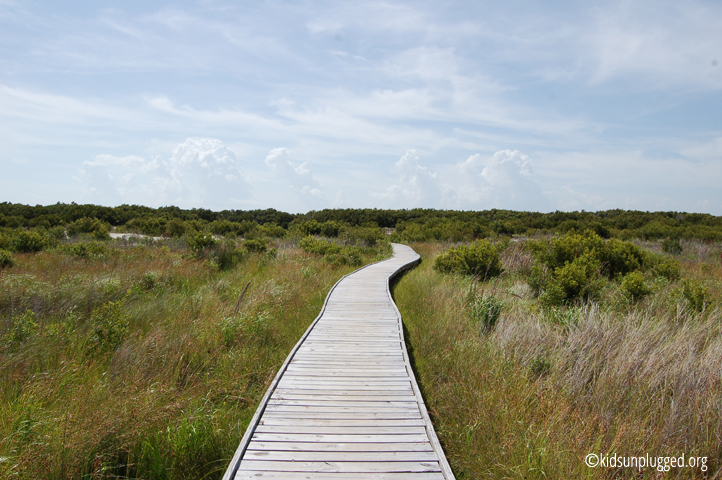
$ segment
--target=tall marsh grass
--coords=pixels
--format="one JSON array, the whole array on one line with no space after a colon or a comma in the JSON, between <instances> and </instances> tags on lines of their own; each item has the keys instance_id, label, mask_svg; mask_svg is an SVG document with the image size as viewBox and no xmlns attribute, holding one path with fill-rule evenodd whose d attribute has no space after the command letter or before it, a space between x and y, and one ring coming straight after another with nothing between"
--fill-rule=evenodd
<instances>
[{"instance_id":1,"label":"tall marsh grass","mask_svg":"<svg viewBox=\"0 0 722 480\"><path fill-rule=\"evenodd\" d=\"M597 301L544 309L527 283L531 260L518 245L511 244L502 255L505 271L501 278L476 286L471 278L440 274L432 268L433 259L444 249L438 244L412 244L424 260L420 266L406 274L394 288L394 295L404 319L407 337L426 403L455 473L458 479L510 478L661 478L720 478L722 463L722 312L719 308L721 272L720 250L685 242L681 260L682 275L689 282L701 282L708 286L707 296L713 301L706 309L699 309L685 298L683 283L660 278L648 280L650 294L632 302L619 284L607 283ZM698 469L672 469L667 475L648 468L640 473L637 469L588 468L583 461L587 453L662 456L708 456L706 473ZM502 299L504 307L492 329L479 320L485 299ZM474 303L469 301L471 291L476 291ZM659 249L659 245L640 245L646 248Z\"/></svg>"},{"instance_id":2,"label":"tall marsh grass","mask_svg":"<svg viewBox=\"0 0 722 480\"><path fill-rule=\"evenodd\" d=\"M249 252L238 263L224 268L210 256L200 256L188 250L180 239L161 243L141 245L118 241L81 248L64 246L55 250L14 255L15 267L0 270L0 478L38 479L115 478L173 479L220 478L267 387L290 350L319 311L327 291L339 277L356 267L332 265L299 249L292 243L279 243L274 255ZM363 260L374 261L386 251L368 249ZM250 286L240 302L239 297L250 281Z\"/></svg>"}]
</instances>

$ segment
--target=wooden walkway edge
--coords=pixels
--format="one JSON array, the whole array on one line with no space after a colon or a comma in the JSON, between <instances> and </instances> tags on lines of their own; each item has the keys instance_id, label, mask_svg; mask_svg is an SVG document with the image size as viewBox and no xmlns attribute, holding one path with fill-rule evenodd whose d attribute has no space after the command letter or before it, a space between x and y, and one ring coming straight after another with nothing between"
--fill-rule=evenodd
<instances>
[{"instance_id":1,"label":"wooden walkway edge","mask_svg":"<svg viewBox=\"0 0 722 480\"><path fill-rule=\"evenodd\" d=\"M430 420L411 367L404 339L401 316L390 294L389 283L397 275L418 263L421 259L409 246L393 244L394 253L392 258L366 266L340 279L329 292L320 313L295 346L278 372L256 411L224 476L223 480L277 479L446 480L455 479Z\"/></svg>"}]
</instances>

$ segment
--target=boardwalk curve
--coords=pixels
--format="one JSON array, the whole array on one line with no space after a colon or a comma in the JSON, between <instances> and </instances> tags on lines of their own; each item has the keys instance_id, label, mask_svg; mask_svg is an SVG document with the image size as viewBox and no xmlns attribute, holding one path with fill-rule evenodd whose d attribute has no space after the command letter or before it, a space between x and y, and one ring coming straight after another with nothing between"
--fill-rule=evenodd
<instances>
[{"instance_id":1,"label":"boardwalk curve","mask_svg":"<svg viewBox=\"0 0 722 480\"><path fill-rule=\"evenodd\" d=\"M330 291L319 315L294 348L274 379L252 420L224 476L224 480L268 479L450 480L454 478L434 431L409 362L404 340L400 314L390 295L389 282L395 275L417 263L420 257L408 246L393 244L394 254L392 258L362 268L342 278Z\"/></svg>"}]
</instances>

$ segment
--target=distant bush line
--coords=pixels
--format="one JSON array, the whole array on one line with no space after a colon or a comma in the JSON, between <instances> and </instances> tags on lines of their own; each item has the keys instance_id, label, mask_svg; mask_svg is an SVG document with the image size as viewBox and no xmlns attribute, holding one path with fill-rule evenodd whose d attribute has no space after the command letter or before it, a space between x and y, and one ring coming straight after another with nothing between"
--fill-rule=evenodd
<instances>
[{"instance_id":1,"label":"distant bush line","mask_svg":"<svg viewBox=\"0 0 722 480\"><path fill-rule=\"evenodd\" d=\"M591 230L602 238L658 240L667 239L665 250L678 248L678 239L696 239L704 241L722 241L722 217L707 214L676 212L649 212L620 210L540 213L504 210L462 211L426 209L393 210L371 209L329 209L299 214L292 214L271 209L259 210L224 210L216 212L206 209L183 209L173 206L156 208L133 205L113 207L59 203L46 206L34 206L5 202L0 204L0 232L10 229L40 229L55 237L78 234L89 234L102 241L111 229L155 236L180 237L203 233L250 238L304 237L310 235L329 237L342 237L349 234L349 228L367 228L366 233L356 230L351 236L367 235L371 241L378 235L378 229L386 229L393 241L411 242L436 240L441 241L466 242L483 238L503 236L529 236L541 234L561 234ZM34 249L33 241L38 239L24 238L15 250Z\"/></svg>"}]
</instances>

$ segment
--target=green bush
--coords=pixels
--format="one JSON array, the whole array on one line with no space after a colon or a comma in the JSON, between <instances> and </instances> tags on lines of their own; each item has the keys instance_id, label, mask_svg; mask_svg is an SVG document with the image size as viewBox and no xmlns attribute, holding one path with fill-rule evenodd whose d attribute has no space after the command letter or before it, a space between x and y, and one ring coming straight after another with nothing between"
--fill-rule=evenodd
<instances>
[{"instance_id":1,"label":"green bush","mask_svg":"<svg viewBox=\"0 0 722 480\"><path fill-rule=\"evenodd\" d=\"M243 241L243 247L250 253L257 253L259 254L266 253L268 246L268 240L264 238L259 238L257 239L248 239Z\"/></svg>"},{"instance_id":2,"label":"green bush","mask_svg":"<svg viewBox=\"0 0 722 480\"><path fill-rule=\"evenodd\" d=\"M464 245L457 247L453 247L437 256L434 263L434 269L442 273L453 274L471 275L480 278L487 279L495 277L501 274L502 269L497 248L487 240L479 240L468 246Z\"/></svg>"},{"instance_id":3,"label":"green bush","mask_svg":"<svg viewBox=\"0 0 722 480\"><path fill-rule=\"evenodd\" d=\"M77 235L82 233L89 234L94 238L98 240L106 240L110 239L109 233L110 229L110 225L101 221L96 218L85 217L72 222L67 228L67 233L71 236Z\"/></svg>"},{"instance_id":4,"label":"green bush","mask_svg":"<svg viewBox=\"0 0 722 480\"><path fill-rule=\"evenodd\" d=\"M621 288L625 296L632 301L638 301L650 293L650 291L645 282L643 273L639 271L635 271L629 273L622 278L621 284Z\"/></svg>"},{"instance_id":5,"label":"green bush","mask_svg":"<svg viewBox=\"0 0 722 480\"><path fill-rule=\"evenodd\" d=\"M166 233L172 237L179 238L189 233L193 229L187 223L182 220L178 218L173 218L167 223L166 228Z\"/></svg>"},{"instance_id":6,"label":"green bush","mask_svg":"<svg viewBox=\"0 0 722 480\"><path fill-rule=\"evenodd\" d=\"M603 271L608 278L613 279L619 276L623 276L633 271L640 270L643 266L643 262L645 255L643 250L632 243L623 241L616 239L611 239L603 244L599 257L602 264Z\"/></svg>"},{"instance_id":7,"label":"green bush","mask_svg":"<svg viewBox=\"0 0 722 480\"><path fill-rule=\"evenodd\" d=\"M243 250L234 248L233 244L223 244L213 248L210 252L210 258L213 263L220 270L229 270L233 268L244 260L245 254Z\"/></svg>"},{"instance_id":8,"label":"green bush","mask_svg":"<svg viewBox=\"0 0 722 480\"><path fill-rule=\"evenodd\" d=\"M0 249L9 250L13 249L13 238L9 235L4 234L0 231Z\"/></svg>"},{"instance_id":9,"label":"green bush","mask_svg":"<svg viewBox=\"0 0 722 480\"><path fill-rule=\"evenodd\" d=\"M369 247L374 247L385 239L385 234L379 227L343 227L338 235L347 242L356 245L361 245Z\"/></svg>"},{"instance_id":10,"label":"green bush","mask_svg":"<svg viewBox=\"0 0 722 480\"><path fill-rule=\"evenodd\" d=\"M541 297L543 305L551 306L568 304L578 298L588 299L596 295L601 285L602 276L614 281L623 281L622 289L634 298L640 298L644 289L643 271L652 269L659 275L672 279L679 278L679 268L676 262L648 252L629 242L616 239L604 240L591 229L581 233L573 231L563 236L547 240L528 242L528 247L536 261L527 281L534 292ZM635 271L636 275L628 276Z\"/></svg>"},{"instance_id":11,"label":"green bush","mask_svg":"<svg viewBox=\"0 0 722 480\"><path fill-rule=\"evenodd\" d=\"M694 311L701 312L708 306L710 302L707 298L707 288L703 283L692 280L683 280L683 295L687 302L689 308Z\"/></svg>"},{"instance_id":12,"label":"green bush","mask_svg":"<svg viewBox=\"0 0 722 480\"><path fill-rule=\"evenodd\" d=\"M257 231L260 236L274 238L283 238L286 234L286 230L282 227L274 223L267 223L258 227L257 226Z\"/></svg>"},{"instance_id":13,"label":"green bush","mask_svg":"<svg viewBox=\"0 0 722 480\"><path fill-rule=\"evenodd\" d=\"M92 313L91 320L93 327L91 338L91 345L94 350L107 351L113 350L123 342L129 327L129 322L128 315L123 312L123 306L125 299L120 300L108 302L95 309Z\"/></svg>"},{"instance_id":14,"label":"green bush","mask_svg":"<svg viewBox=\"0 0 722 480\"><path fill-rule=\"evenodd\" d=\"M666 238L662 243L661 247L664 252L669 254L678 255L682 253L683 249L680 240L676 238Z\"/></svg>"},{"instance_id":15,"label":"green bush","mask_svg":"<svg viewBox=\"0 0 722 480\"><path fill-rule=\"evenodd\" d=\"M585 254L562 266L555 269L552 278L542 290L540 300L544 306L556 306L570 303L579 298L586 300L592 297L598 292L599 286L598 279L600 268L600 262L590 255Z\"/></svg>"},{"instance_id":16,"label":"green bush","mask_svg":"<svg viewBox=\"0 0 722 480\"><path fill-rule=\"evenodd\" d=\"M602 253L604 249L604 240L589 229L582 234L573 231L565 235L547 240L533 241L527 242L527 247L538 261L547 266L551 271L562 267L567 264L584 255L596 258L601 261Z\"/></svg>"},{"instance_id":17,"label":"green bush","mask_svg":"<svg viewBox=\"0 0 722 480\"><path fill-rule=\"evenodd\" d=\"M15 266L15 261L12 255L12 253L4 249L0 249L0 268L9 268Z\"/></svg>"},{"instance_id":18,"label":"green bush","mask_svg":"<svg viewBox=\"0 0 722 480\"><path fill-rule=\"evenodd\" d=\"M201 233L196 233L198 234L187 237L186 242L188 246L194 253L198 254L209 248L216 246L217 242L216 241L211 234Z\"/></svg>"},{"instance_id":19,"label":"green bush","mask_svg":"<svg viewBox=\"0 0 722 480\"><path fill-rule=\"evenodd\" d=\"M37 329L37 325L35 321L35 312L28 310L20 316L11 318L11 324L9 338L8 338L11 343L20 343L31 337Z\"/></svg>"},{"instance_id":20,"label":"green bush","mask_svg":"<svg viewBox=\"0 0 722 480\"><path fill-rule=\"evenodd\" d=\"M12 241L13 250L17 252L37 252L43 249L46 244L45 238L35 231L20 230L22 231L17 232Z\"/></svg>"},{"instance_id":21,"label":"green bush","mask_svg":"<svg viewBox=\"0 0 722 480\"><path fill-rule=\"evenodd\" d=\"M97 241L93 241L89 242L78 242L71 244L61 246L62 251L68 254L83 258L100 258L108 254L110 250L107 244Z\"/></svg>"},{"instance_id":22,"label":"green bush","mask_svg":"<svg viewBox=\"0 0 722 480\"><path fill-rule=\"evenodd\" d=\"M671 281L677 281L680 277L680 269L679 264L675 259L666 258L662 255L647 252L645 256L644 265L656 274L665 278Z\"/></svg>"},{"instance_id":23,"label":"green bush","mask_svg":"<svg viewBox=\"0 0 722 480\"><path fill-rule=\"evenodd\" d=\"M337 254L341 253L342 249L340 245L326 241L318 239L312 236L308 236L299 241L300 248L306 252L318 255Z\"/></svg>"}]
</instances>

